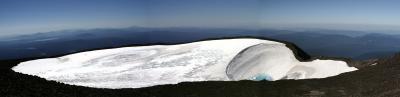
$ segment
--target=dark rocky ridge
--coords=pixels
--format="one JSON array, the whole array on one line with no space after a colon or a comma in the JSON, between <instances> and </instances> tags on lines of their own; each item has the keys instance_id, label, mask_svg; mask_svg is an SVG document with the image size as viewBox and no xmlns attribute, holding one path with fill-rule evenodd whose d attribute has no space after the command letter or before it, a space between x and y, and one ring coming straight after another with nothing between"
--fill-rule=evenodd
<instances>
[{"instance_id":1,"label":"dark rocky ridge","mask_svg":"<svg viewBox=\"0 0 400 97\"><path fill-rule=\"evenodd\" d=\"M186 82L175 85L166 85L135 89L98 89L79 86L73 86L46 80L41 78L13 72L10 68L21 62L37 58L0 61L0 94L5 97L90 97L173 97L277 97L322 96L330 96L343 97L347 96L366 97L370 96L375 97L379 96L383 97L400 96L400 54L397 54L391 57L361 61L356 61L346 58L312 57L309 56L296 46L290 43L282 42L287 44L287 46L293 50L299 60L308 61L316 58L329 59L344 60L352 66L354 66L360 69L354 72L345 73L337 76L321 79L295 80L285 80L269 82L270 81L231 81L227 82L221 81L195 82ZM375 65L371 64L378 63Z\"/></svg>"}]
</instances>

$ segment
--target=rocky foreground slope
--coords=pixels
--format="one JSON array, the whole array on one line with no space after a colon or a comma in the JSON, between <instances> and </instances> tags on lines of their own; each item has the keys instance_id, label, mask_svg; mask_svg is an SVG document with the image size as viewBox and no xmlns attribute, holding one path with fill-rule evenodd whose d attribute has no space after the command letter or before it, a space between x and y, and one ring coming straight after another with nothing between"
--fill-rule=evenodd
<instances>
[{"instance_id":1,"label":"rocky foreground slope","mask_svg":"<svg viewBox=\"0 0 400 97\"><path fill-rule=\"evenodd\" d=\"M9 69L20 62L26 61L31 59L0 61L2 67L0 71L0 94L6 96L24 96L29 97L33 96L46 97L75 97L79 96L86 97L133 97L131 96L140 97L277 97L320 96L355 97L395 97L400 95L400 54L395 55L387 58L358 61L341 58L337 59L344 60L351 66L358 68L359 70L352 72L344 73L336 76L320 79L292 80L268 81L216 81L194 82L185 82L174 85L165 85L134 89L100 89L77 86L73 86L60 83L53 81L48 81L44 79L15 72ZM294 53L305 57L297 58L305 61L318 58L321 59L336 59L334 58L318 57L308 58L296 50Z\"/></svg>"}]
</instances>

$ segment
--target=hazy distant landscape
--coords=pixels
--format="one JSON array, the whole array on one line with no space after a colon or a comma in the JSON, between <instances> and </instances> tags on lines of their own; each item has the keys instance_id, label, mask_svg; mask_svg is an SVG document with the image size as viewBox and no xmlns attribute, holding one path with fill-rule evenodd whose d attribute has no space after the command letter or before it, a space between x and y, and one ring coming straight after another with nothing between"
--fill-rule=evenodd
<instances>
[{"instance_id":1,"label":"hazy distant landscape","mask_svg":"<svg viewBox=\"0 0 400 97\"><path fill-rule=\"evenodd\" d=\"M142 45L158 43L170 44L171 43L182 43L213 38L236 37L259 37L268 38L292 42L299 46L311 55L316 56L344 57L358 59L362 59L377 58L389 55L400 51L400 45L397 45L400 40L400 35L384 34L372 32L337 30L312 30L304 31L282 30L265 29L257 30L242 29L204 28L153 28L131 27L130 28L110 29L69 30L63 31L48 32L40 33L4 38L0 38L0 54L0 60L29 58L34 57L45 57L56 56L102 48L112 48L131 45Z\"/></svg>"}]
</instances>

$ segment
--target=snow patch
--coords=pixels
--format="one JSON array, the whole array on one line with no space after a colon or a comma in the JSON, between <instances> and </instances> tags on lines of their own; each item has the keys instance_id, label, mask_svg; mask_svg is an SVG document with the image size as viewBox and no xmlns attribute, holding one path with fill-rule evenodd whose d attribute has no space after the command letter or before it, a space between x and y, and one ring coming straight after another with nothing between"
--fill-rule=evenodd
<instances>
[{"instance_id":1,"label":"snow patch","mask_svg":"<svg viewBox=\"0 0 400 97\"><path fill-rule=\"evenodd\" d=\"M242 38L244 39L233 39L213 40L175 45L158 45L150 46L128 47L90 51L73 54L60 57L34 60L23 62L12 68L14 71L39 77L67 84L99 88L110 88L114 89L121 88L136 88L167 84L176 84L180 82L193 81L213 81L248 80L278 80L283 78L294 79L321 78L332 76L345 72L356 70L354 67L348 67L346 63L342 61L326 60L316 60L309 62L299 62L294 56L293 52L282 43L273 41ZM250 49L260 52L255 52L243 53L247 57L236 58L241 55L240 52L245 52ZM260 48L249 48L260 44L264 45ZM258 62L252 62L247 60L255 60ZM235 63L240 63L236 65L231 65Z\"/></svg>"}]
</instances>

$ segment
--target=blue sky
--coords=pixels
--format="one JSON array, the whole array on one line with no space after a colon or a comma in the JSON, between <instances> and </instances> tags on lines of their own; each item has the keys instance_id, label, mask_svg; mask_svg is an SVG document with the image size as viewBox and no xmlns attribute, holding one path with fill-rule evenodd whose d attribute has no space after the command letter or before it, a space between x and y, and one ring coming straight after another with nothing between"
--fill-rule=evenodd
<instances>
[{"instance_id":1,"label":"blue sky","mask_svg":"<svg viewBox=\"0 0 400 97\"><path fill-rule=\"evenodd\" d=\"M183 27L187 26L192 27L251 27L257 26L259 21L260 11L259 0L148 0L148 18L149 26L168 27Z\"/></svg>"},{"instance_id":2,"label":"blue sky","mask_svg":"<svg viewBox=\"0 0 400 97\"><path fill-rule=\"evenodd\" d=\"M254 18L259 16L258 0L174 0L0 0L0 35L11 35L53 31L71 29L111 28L120 28L132 26L155 27L238 27L251 27L256 26L255 22L259 20Z\"/></svg>"},{"instance_id":3,"label":"blue sky","mask_svg":"<svg viewBox=\"0 0 400 97\"><path fill-rule=\"evenodd\" d=\"M188 27L241 28L303 28L301 27L320 28L351 29L378 30L400 30L400 18L400 5L400 1L396 0L0 0L0 36L24 34L62 30L73 29L110 28L120 28L133 26L154 27Z\"/></svg>"},{"instance_id":4,"label":"blue sky","mask_svg":"<svg viewBox=\"0 0 400 97\"><path fill-rule=\"evenodd\" d=\"M75 29L100 28L107 27L122 27L143 24L144 12L144 6L143 2L136 0L0 0L0 35L21 34L27 33L42 32L52 31L56 30Z\"/></svg>"},{"instance_id":5,"label":"blue sky","mask_svg":"<svg viewBox=\"0 0 400 97\"><path fill-rule=\"evenodd\" d=\"M400 23L400 5L399 7L400 1L398 0L296 0L263 0L263 7L264 9L262 13L262 21L265 27L304 27L327 28L357 29L363 29L370 30L368 29L387 30L398 30Z\"/></svg>"}]
</instances>

